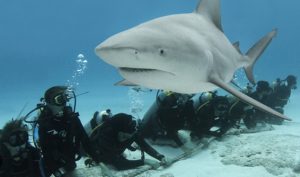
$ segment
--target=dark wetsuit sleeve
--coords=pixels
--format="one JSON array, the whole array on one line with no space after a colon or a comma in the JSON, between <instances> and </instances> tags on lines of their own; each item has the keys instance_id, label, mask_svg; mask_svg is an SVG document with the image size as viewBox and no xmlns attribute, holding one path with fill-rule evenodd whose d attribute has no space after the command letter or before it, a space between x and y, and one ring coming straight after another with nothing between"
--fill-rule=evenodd
<instances>
[{"instance_id":1,"label":"dark wetsuit sleeve","mask_svg":"<svg viewBox=\"0 0 300 177\"><path fill-rule=\"evenodd\" d=\"M76 130L74 131L78 132L77 135L81 143L84 150L87 154L93 158L96 158L97 156L96 152L96 148L92 145L88 136L79 118L77 117L75 118L76 124ZM97 161L100 159L93 159Z\"/></svg>"},{"instance_id":2,"label":"dark wetsuit sleeve","mask_svg":"<svg viewBox=\"0 0 300 177\"><path fill-rule=\"evenodd\" d=\"M157 159L157 160L161 160L164 156L158 152L153 148L139 135L138 134L136 138L136 142L140 147L141 149L151 156Z\"/></svg>"}]
</instances>

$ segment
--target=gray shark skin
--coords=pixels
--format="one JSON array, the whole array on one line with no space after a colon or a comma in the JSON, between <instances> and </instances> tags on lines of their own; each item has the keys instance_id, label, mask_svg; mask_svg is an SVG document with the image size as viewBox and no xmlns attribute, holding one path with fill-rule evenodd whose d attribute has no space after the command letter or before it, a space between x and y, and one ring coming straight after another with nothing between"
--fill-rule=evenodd
<instances>
[{"instance_id":1,"label":"gray shark skin","mask_svg":"<svg viewBox=\"0 0 300 177\"><path fill-rule=\"evenodd\" d=\"M251 105L260 110L271 114L277 117L289 120L289 118L279 113L233 88L229 84L236 70L243 67L250 82L255 83L252 71L256 61L277 33L276 29L268 33L255 44L249 50L245 55L241 54L237 42L233 45L224 34L221 26L220 9L220 0L202 0L199 4L194 12L185 14L178 14L161 17L148 21L137 26L114 35L107 39L96 47L95 52L100 58L109 64L117 68L124 80L116 84L118 85L133 86L141 86L153 89L159 89L168 90L180 93L196 93L214 90L220 87L237 97L242 101Z\"/></svg>"}]
</instances>

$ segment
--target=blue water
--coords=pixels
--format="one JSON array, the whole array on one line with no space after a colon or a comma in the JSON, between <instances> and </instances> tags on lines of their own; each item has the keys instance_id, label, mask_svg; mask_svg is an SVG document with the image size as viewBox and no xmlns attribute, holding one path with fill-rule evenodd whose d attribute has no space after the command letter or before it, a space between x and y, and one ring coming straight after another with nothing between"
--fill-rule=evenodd
<instances>
[{"instance_id":1,"label":"blue water","mask_svg":"<svg viewBox=\"0 0 300 177\"><path fill-rule=\"evenodd\" d=\"M78 104L77 110L81 113L81 118L84 123L89 120L94 111L111 107L113 113L122 112L130 113L132 106L138 105L141 109L138 113L140 117L154 99L155 92L144 92L140 94L133 94L125 87L117 87L112 85L122 79L114 68L105 63L95 55L94 48L105 39L114 34L148 20L165 15L180 13L189 13L195 9L198 0L191 0L187 1L179 0L90 0L86 1L80 0L65 1L57 0L48 1L36 0L17 1L13 0L6 1L2 0L0 7L0 58L1 63L0 78L0 125L19 114L20 110L26 105L23 115L33 108L43 95L45 90L51 86L65 84L71 79L78 66L76 62L78 54L83 54L88 62L87 67L83 74L77 77L75 82L79 84L76 88L76 93L90 92L77 98ZM284 78L289 74L300 76L299 48L300 10L299 12L300 1L292 0L287 1L277 0L253 0L249 1L223 0L221 4L222 24L225 33L232 42L240 41L241 49L244 53L261 37L274 28L278 28L278 34L256 64L254 72L257 80L263 80L274 81L277 77ZM293 103L292 109L298 109L295 105L298 100L292 99ZM294 96L299 95L299 89L293 92Z\"/></svg>"}]
</instances>

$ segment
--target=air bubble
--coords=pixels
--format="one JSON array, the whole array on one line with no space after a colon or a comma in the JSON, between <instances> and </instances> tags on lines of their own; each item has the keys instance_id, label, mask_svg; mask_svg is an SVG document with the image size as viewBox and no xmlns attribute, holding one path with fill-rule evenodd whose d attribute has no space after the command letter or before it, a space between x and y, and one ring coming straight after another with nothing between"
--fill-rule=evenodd
<instances>
[{"instance_id":1,"label":"air bubble","mask_svg":"<svg viewBox=\"0 0 300 177\"><path fill-rule=\"evenodd\" d=\"M71 90L75 90L78 85L79 87L79 83L78 78L85 73L86 69L87 69L87 65L88 61L87 60L83 54L78 54L76 60L75 59L77 67L72 76L71 77L72 79L71 80L67 80L67 85L70 91Z\"/></svg>"}]
</instances>

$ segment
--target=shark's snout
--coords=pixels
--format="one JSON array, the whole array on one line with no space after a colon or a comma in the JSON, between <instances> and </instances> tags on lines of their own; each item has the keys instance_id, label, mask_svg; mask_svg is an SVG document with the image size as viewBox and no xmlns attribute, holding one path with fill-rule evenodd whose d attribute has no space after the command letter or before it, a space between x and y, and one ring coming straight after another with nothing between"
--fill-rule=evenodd
<instances>
[{"instance_id":1,"label":"shark's snout","mask_svg":"<svg viewBox=\"0 0 300 177\"><path fill-rule=\"evenodd\" d=\"M138 57L139 53L138 49L128 46L124 46L119 43L113 43L109 40L107 40L97 46L95 50L96 54L102 59L106 62L116 67L128 67L136 61Z\"/></svg>"},{"instance_id":2,"label":"shark's snout","mask_svg":"<svg viewBox=\"0 0 300 177\"><path fill-rule=\"evenodd\" d=\"M129 55L132 57L134 57L138 55L139 54L139 50L133 47L123 46L125 47L119 46L115 46L101 45L101 44L96 47L96 51L97 55L102 56L108 56L105 58L109 58L114 54L121 53L126 56L123 57L125 57Z\"/></svg>"},{"instance_id":3,"label":"shark's snout","mask_svg":"<svg viewBox=\"0 0 300 177\"><path fill-rule=\"evenodd\" d=\"M96 47L95 51L98 56L104 60L108 60L109 59L111 54L114 52L114 48L113 45L109 44L109 43L105 41L103 42Z\"/></svg>"}]
</instances>

